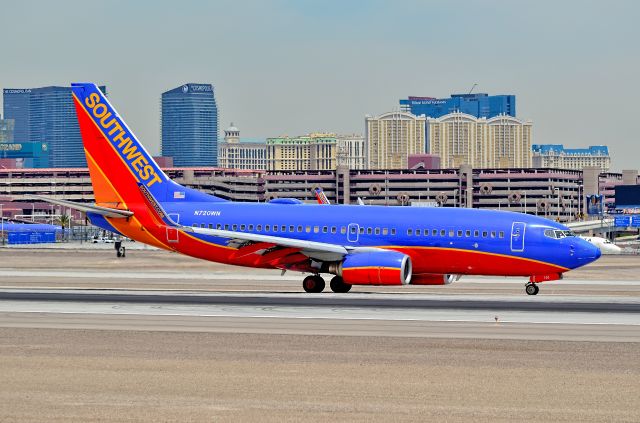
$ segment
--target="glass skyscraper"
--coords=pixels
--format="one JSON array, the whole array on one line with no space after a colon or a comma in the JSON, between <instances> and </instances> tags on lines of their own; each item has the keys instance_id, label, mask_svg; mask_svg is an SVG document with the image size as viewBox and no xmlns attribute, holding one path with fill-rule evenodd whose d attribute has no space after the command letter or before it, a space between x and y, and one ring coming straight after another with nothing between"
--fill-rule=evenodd
<instances>
[{"instance_id":1,"label":"glass skyscraper","mask_svg":"<svg viewBox=\"0 0 640 423\"><path fill-rule=\"evenodd\" d=\"M48 167L87 167L86 160L77 118L70 87L49 86L40 88L24 89L5 89L3 93L4 111L6 118L15 119L14 130L14 142L32 142L43 146L44 150L48 152ZM100 89L106 94L106 88L101 85Z\"/></svg>"},{"instance_id":2,"label":"glass skyscraper","mask_svg":"<svg viewBox=\"0 0 640 423\"><path fill-rule=\"evenodd\" d=\"M5 119L14 119L13 137L12 140L22 142L30 140L29 131L29 108L31 89L3 89L3 114Z\"/></svg>"},{"instance_id":3,"label":"glass skyscraper","mask_svg":"<svg viewBox=\"0 0 640 423\"><path fill-rule=\"evenodd\" d=\"M161 103L162 113L161 120L162 156L172 157L174 166L217 166L218 146L218 111L212 84L201 84L189 83L162 93Z\"/></svg>"},{"instance_id":4,"label":"glass skyscraper","mask_svg":"<svg viewBox=\"0 0 640 423\"><path fill-rule=\"evenodd\" d=\"M407 99L401 99L400 104L401 110L412 113L417 116L424 115L431 118L438 118L450 113L457 112L468 114L477 118L491 118L502 114L516 117L516 100L515 95L496 95L490 96L485 93L478 93L476 94L452 94L450 98L441 99L430 97L410 97Z\"/></svg>"}]
</instances>

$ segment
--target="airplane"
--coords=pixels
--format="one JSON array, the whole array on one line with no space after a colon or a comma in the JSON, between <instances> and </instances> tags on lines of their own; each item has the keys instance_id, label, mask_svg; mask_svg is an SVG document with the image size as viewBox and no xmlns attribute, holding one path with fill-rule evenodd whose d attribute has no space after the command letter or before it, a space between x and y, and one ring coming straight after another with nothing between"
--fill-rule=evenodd
<instances>
[{"instance_id":1,"label":"airplane","mask_svg":"<svg viewBox=\"0 0 640 423\"><path fill-rule=\"evenodd\" d=\"M72 93L95 196L95 205L80 204L64 200L48 199L51 203L84 211L93 224L143 243L201 259L240 266L297 271L310 274L303 278L303 290L310 293L323 292L325 284L322 274L331 274L330 289L337 293L346 293L355 285L447 285L463 275L528 276L524 291L531 296L539 293L538 283L561 279L564 272L587 264L599 258L600 250L558 223L531 215L502 211L455 208L431 208L400 206L374 206L306 204L292 198L277 198L265 203L233 202L180 185L167 177L94 83L72 83Z\"/></svg>"},{"instance_id":2,"label":"airplane","mask_svg":"<svg viewBox=\"0 0 640 423\"><path fill-rule=\"evenodd\" d=\"M319 205L320 204L324 204L328 205L331 204L327 197L322 188L318 187L314 190L314 194Z\"/></svg>"},{"instance_id":3,"label":"airplane","mask_svg":"<svg viewBox=\"0 0 640 423\"><path fill-rule=\"evenodd\" d=\"M622 254L622 248L605 238L594 236L580 236L580 237L593 245L597 247L601 250L602 254Z\"/></svg>"}]
</instances>

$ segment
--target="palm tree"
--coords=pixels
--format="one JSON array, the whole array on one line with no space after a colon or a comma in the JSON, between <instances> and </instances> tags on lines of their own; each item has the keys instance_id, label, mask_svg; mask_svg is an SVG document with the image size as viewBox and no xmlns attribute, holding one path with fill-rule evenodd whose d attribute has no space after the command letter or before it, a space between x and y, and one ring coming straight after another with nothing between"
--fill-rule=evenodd
<instances>
[{"instance_id":1,"label":"palm tree","mask_svg":"<svg viewBox=\"0 0 640 423\"><path fill-rule=\"evenodd\" d=\"M70 230L71 222L71 216L66 214L62 214L57 217L57 223L62 227L63 235L64 239L65 229L67 226Z\"/></svg>"}]
</instances>

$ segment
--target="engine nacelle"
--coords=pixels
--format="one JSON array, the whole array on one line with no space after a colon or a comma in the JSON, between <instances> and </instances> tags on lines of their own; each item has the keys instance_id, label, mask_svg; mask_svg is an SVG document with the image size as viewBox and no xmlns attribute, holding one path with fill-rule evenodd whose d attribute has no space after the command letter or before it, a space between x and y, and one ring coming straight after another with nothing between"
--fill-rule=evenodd
<instances>
[{"instance_id":1,"label":"engine nacelle","mask_svg":"<svg viewBox=\"0 0 640 423\"><path fill-rule=\"evenodd\" d=\"M413 275L411 282L412 285L447 285L451 283L456 279L456 275L446 274L421 274L419 275Z\"/></svg>"},{"instance_id":2,"label":"engine nacelle","mask_svg":"<svg viewBox=\"0 0 640 423\"><path fill-rule=\"evenodd\" d=\"M412 266L410 257L404 254L398 252L380 250L382 251L363 252L347 255L342 262L333 264L329 268L329 272L342 277L345 283L352 285L404 285L410 283L412 276Z\"/></svg>"}]
</instances>

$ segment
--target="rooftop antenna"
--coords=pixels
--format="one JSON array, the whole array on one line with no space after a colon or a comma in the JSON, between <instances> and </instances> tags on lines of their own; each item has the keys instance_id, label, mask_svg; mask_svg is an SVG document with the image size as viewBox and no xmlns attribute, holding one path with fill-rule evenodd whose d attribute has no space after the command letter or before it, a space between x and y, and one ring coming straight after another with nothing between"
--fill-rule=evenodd
<instances>
[{"instance_id":1,"label":"rooftop antenna","mask_svg":"<svg viewBox=\"0 0 640 423\"><path fill-rule=\"evenodd\" d=\"M468 94L471 94L474 89L478 84L476 83L475 82L469 91Z\"/></svg>"}]
</instances>

